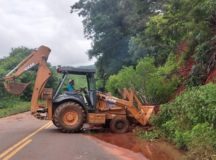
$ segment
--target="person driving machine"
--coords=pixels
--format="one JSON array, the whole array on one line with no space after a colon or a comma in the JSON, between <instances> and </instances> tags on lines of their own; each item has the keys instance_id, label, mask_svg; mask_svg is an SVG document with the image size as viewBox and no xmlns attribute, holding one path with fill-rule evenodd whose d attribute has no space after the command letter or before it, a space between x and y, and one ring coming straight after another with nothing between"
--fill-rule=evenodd
<instances>
[{"instance_id":1,"label":"person driving machine","mask_svg":"<svg viewBox=\"0 0 216 160\"><path fill-rule=\"evenodd\" d=\"M67 91L72 92L74 91L74 80L69 80L69 82L67 86Z\"/></svg>"}]
</instances>

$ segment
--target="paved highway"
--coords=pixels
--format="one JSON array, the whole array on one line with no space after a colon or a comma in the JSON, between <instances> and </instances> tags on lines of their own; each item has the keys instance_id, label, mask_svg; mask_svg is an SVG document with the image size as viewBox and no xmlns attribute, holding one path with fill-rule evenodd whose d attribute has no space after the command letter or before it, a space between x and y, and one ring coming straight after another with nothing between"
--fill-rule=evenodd
<instances>
[{"instance_id":1,"label":"paved highway","mask_svg":"<svg viewBox=\"0 0 216 160\"><path fill-rule=\"evenodd\" d=\"M44 121L35 119L29 112L24 113L0 119L0 159L3 160L135 160L146 160L141 154L132 152L132 151L122 148L116 146L99 140L88 135L82 134L65 134L60 132L54 127L50 121Z\"/></svg>"}]
</instances>

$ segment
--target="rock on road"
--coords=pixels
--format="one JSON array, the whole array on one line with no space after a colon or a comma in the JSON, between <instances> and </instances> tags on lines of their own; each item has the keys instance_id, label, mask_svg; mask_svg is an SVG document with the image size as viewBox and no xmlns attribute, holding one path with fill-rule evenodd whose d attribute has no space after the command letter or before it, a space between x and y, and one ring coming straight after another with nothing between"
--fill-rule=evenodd
<instances>
[{"instance_id":1,"label":"rock on road","mask_svg":"<svg viewBox=\"0 0 216 160\"><path fill-rule=\"evenodd\" d=\"M38 120L33 117L29 112L25 113L19 114L16 115L0 119L0 159L3 160L53 160L135 160L143 160L147 159L140 154L132 152L132 151L109 144L84 134L65 134L58 131L55 127L50 121Z\"/></svg>"}]
</instances>

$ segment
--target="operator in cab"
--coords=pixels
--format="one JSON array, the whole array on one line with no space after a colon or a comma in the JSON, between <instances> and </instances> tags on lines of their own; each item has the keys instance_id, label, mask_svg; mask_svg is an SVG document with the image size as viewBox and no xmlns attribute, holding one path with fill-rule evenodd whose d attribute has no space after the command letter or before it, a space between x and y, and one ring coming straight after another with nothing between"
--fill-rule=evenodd
<instances>
[{"instance_id":1,"label":"operator in cab","mask_svg":"<svg viewBox=\"0 0 216 160\"><path fill-rule=\"evenodd\" d=\"M72 92L74 91L74 80L69 80L69 82L67 86L67 91Z\"/></svg>"}]
</instances>

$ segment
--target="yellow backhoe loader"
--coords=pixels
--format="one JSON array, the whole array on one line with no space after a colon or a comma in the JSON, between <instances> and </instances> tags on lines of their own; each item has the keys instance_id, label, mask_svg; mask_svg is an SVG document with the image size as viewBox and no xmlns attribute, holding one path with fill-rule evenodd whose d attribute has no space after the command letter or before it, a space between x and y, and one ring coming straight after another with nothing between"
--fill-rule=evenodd
<instances>
[{"instance_id":1,"label":"yellow backhoe loader","mask_svg":"<svg viewBox=\"0 0 216 160\"><path fill-rule=\"evenodd\" d=\"M100 92L96 90L94 77L95 71L94 69L86 69L70 67L58 67L57 72L62 75L62 78L55 91L55 93L52 88L45 88L47 81L51 75L51 71L47 65L47 60L51 51L47 46L42 46L34 51L12 70L4 77L4 84L7 91L16 95L20 95L25 89L29 83L26 84L17 82L16 79L18 79L20 75L29 70L36 65L38 68L31 100L31 112L36 118L52 120L55 126L63 132L79 132L85 123L93 125L108 125L112 132L123 133L127 131L131 123L138 123L143 126L147 124L154 111L155 106L151 105L150 106L142 104L136 94L136 92L130 89L124 89L122 92L122 99L117 98L105 93ZM88 89L78 92L67 92L61 93L62 87L66 78L69 74L84 75L87 81ZM40 104L39 98L46 102L46 104Z\"/></svg>"}]
</instances>

